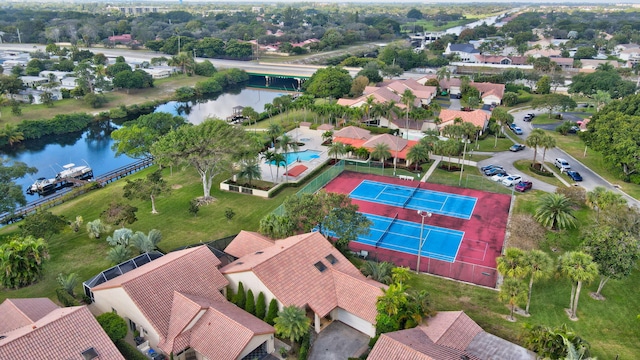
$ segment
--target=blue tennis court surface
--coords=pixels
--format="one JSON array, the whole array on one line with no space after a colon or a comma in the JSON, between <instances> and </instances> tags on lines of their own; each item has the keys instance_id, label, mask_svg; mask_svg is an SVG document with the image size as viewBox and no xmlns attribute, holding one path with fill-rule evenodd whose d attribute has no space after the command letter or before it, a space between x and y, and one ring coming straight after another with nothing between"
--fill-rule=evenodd
<instances>
[{"instance_id":1,"label":"blue tennis court surface","mask_svg":"<svg viewBox=\"0 0 640 360\"><path fill-rule=\"evenodd\" d=\"M376 247L407 253L418 256L418 247L421 229L421 224L392 218L369 214L364 214L372 223L369 234L359 236L356 242ZM432 226L425 224L423 232L423 239L427 239L422 244L421 256L432 258L449 262L454 262L457 255L460 244L464 236L464 232L460 231Z\"/></svg>"},{"instance_id":2,"label":"blue tennis court surface","mask_svg":"<svg viewBox=\"0 0 640 360\"><path fill-rule=\"evenodd\" d=\"M427 211L432 213L466 219L470 219L476 204L478 198L461 195L421 189L415 187L411 187L378 182L368 180L364 180L348 195L353 199L374 202L393 206L397 206L410 209Z\"/></svg>"}]
</instances>

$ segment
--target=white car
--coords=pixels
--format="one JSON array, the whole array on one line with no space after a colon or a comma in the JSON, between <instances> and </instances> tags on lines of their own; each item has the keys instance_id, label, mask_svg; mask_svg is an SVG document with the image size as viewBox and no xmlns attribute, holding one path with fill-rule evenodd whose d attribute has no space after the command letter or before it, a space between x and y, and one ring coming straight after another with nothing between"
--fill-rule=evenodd
<instances>
[{"instance_id":1,"label":"white car","mask_svg":"<svg viewBox=\"0 0 640 360\"><path fill-rule=\"evenodd\" d=\"M500 182L504 179L505 179L511 175L508 174L499 173L497 174L492 176L491 179L492 180L496 182Z\"/></svg>"},{"instance_id":2,"label":"white car","mask_svg":"<svg viewBox=\"0 0 640 360\"><path fill-rule=\"evenodd\" d=\"M522 176L518 175L510 175L502 180L502 184L509 187L514 185L518 183L522 178Z\"/></svg>"}]
</instances>

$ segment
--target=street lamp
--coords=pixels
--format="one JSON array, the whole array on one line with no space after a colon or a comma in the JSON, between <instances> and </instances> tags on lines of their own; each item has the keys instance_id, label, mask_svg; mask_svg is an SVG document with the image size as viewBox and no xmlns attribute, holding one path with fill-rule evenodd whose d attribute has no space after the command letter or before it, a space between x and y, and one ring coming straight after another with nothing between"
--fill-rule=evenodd
<instances>
[{"instance_id":1,"label":"street lamp","mask_svg":"<svg viewBox=\"0 0 640 360\"><path fill-rule=\"evenodd\" d=\"M423 235L425 218L427 217L431 217L432 213L427 211L419 210L416 212L422 217L421 226L420 236L418 244L418 254L416 272L418 275L419 273L421 254L421 250L425 240L423 242Z\"/></svg>"}]
</instances>

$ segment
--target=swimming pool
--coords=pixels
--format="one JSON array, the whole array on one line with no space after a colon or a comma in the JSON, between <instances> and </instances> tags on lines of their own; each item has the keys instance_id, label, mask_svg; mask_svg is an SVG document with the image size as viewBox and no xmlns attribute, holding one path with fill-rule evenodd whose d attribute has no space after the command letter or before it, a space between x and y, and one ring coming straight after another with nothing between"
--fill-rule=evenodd
<instances>
[{"instance_id":1,"label":"swimming pool","mask_svg":"<svg viewBox=\"0 0 640 360\"><path fill-rule=\"evenodd\" d=\"M299 160L302 161L309 161L320 157L320 151L312 150L303 150L305 151L291 152L287 153L286 156L287 166ZM275 161L269 162L273 165L275 165Z\"/></svg>"}]
</instances>

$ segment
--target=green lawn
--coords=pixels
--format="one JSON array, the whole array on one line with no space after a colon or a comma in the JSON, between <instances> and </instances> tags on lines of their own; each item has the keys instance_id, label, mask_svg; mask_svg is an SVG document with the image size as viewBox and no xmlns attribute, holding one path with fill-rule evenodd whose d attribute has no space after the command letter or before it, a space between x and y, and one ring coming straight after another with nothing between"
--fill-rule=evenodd
<instances>
[{"instance_id":1,"label":"green lawn","mask_svg":"<svg viewBox=\"0 0 640 360\"><path fill-rule=\"evenodd\" d=\"M465 166L462 178L460 178L460 171L449 171L438 168L431 175L427 180L427 182L435 183L457 187L459 186L492 192L508 194L512 194L512 188L508 188L498 183L494 182L489 178L482 175L477 167L469 166ZM452 166L456 166L455 160L452 158ZM447 156L442 164L447 162Z\"/></svg>"},{"instance_id":2,"label":"green lawn","mask_svg":"<svg viewBox=\"0 0 640 360\"><path fill-rule=\"evenodd\" d=\"M475 148L477 147L473 145L473 149L477 151L490 152L496 152L507 151L514 144L512 140L508 138L498 138L496 147L496 140L494 136L488 136L484 139L479 141L479 148Z\"/></svg>"},{"instance_id":3,"label":"green lawn","mask_svg":"<svg viewBox=\"0 0 640 360\"><path fill-rule=\"evenodd\" d=\"M533 178L551 185L558 187L566 187L563 183L555 177L547 177L537 174L530 170L531 160L519 160L514 162L514 166L520 171L522 172L525 177Z\"/></svg>"},{"instance_id":4,"label":"green lawn","mask_svg":"<svg viewBox=\"0 0 640 360\"><path fill-rule=\"evenodd\" d=\"M539 114L534 117L532 121L532 124L537 125L544 125L560 123L562 121L561 120L553 118L549 118L549 113L544 113L546 114Z\"/></svg>"}]
</instances>

